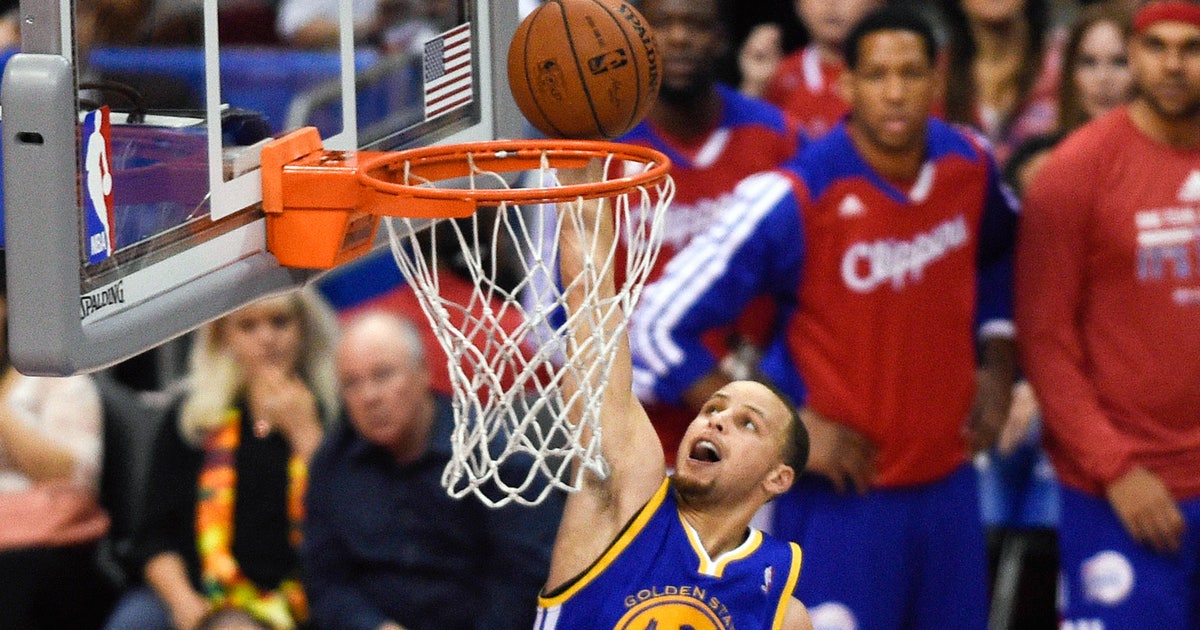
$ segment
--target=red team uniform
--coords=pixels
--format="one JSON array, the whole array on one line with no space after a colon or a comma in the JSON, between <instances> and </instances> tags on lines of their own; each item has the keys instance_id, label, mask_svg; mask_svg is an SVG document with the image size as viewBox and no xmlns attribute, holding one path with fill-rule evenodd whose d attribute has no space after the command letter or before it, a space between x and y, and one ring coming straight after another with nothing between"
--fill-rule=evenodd
<instances>
[{"instance_id":1,"label":"red team uniform","mask_svg":"<svg viewBox=\"0 0 1200 630\"><path fill-rule=\"evenodd\" d=\"M819 138L832 129L849 110L849 104L838 91L837 82L844 68L841 63L831 63L822 59L818 46L810 45L785 57L780 63L764 91L763 98L781 108L789 119L798 124L805 135L811 139Z\"/></svg>"},{"instance_id":2,"label":"red team uniform","mask_svg":"<svg viewBox=\"0 0 1200 630\"><path fill-rule=\"evenodd\" d=\"M1135 128L1127 109L1120 108L1078 130L1054 151L1027 194L1017 261L1017 320L1023 366L1043 406L1045 446L1064 488L1060 540L1068 622L1083 627L1195 627L1200 610L1195 580L1200 565L1200 371L1200 150L1177 150L1155 143ZM1176 556L1154 553L1125 535L1105 497L1105 488L1137 463L1159 476L1179 503L1188 524L1183 550ZM1190 596L1179 584L1193 584Z\"/></svg>"},{"instance_id":3,"label":"red team uniform","mask_svg":"<svg viewBox=\"0 0 1200 630\"><path fill-rule=\"evenodd\" d=\"M671 173L676 185L676 195L668 211L662 248L648 282L658 278L669 261L692 240L720 218L737 183L750 174L775 168L794 155L799 147L799 138L788 129L780 112L769 104L743 95L719 83L716 87L724 105L719 124L698 142L685 144L647 121L641 123L619 141L650 147L665 153L672 161ZM673 404L655 404L651 396L643 398L663 444L668 466L673 465L677 447L696 410ZM769 324L770 310L755 309L735 330L742 338L761 344ZM732 329L709 332L708 338L714 352L724 356L730 349L728 337Z\"/></svg>"},{"instance_id":4,"label":"red team uniform","mask_svg":"<svg viewBox=\"0 0 1200 630\"><path fill-rule=\"evenodd\" d=\"M862 158L842 125L809 146L786 170L754 175L738 186L736 201L723 220L673 260L662 280L647 289L630 331L636 372L663 399L674 400L715 367L717 360L700 342L704 329L727 320L756 295L770 294L786 313L783 329L768 347L760 367L793 400L859 432L877 446L878 487L863 497L837 494L825 477L805 476L776 505L775 535L801 543L808 559L798 592L815 620L854 619L858 627L975 628L984 626L986 565L975 482L962 432L974 398L978 323L1008 321L1011 305L1006 286L980 288L1007 275L1015 220L1012 199L1002 191L994 161L973 139L940 121L929 120L927 159L918 180L901 185L881 179Z\"/></svg>"}]
</instances>

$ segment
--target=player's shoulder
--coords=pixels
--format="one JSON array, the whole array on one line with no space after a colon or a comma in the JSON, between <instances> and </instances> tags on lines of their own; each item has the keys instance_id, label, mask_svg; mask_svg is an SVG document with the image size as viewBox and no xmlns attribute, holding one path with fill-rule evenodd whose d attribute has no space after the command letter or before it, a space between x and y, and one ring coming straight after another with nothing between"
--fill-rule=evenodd
<instances>
[{"instance_id":1,"label":"player's shoulder","mask_svg":"<svg viewBox=\"0 0 1200 630\"><path fill-rule=\"evenodd\" d=\"M800 548L799 544L776 536L767 532L760 532L762 537L759 547L762 551L786 558L790 558L794 556L796 560L799 560L800 552Z\"/></svg>"},{"instance_id":2,"label":"player's shoulder","mask_svg":"<svg viewBox=\"0 0 1200 630\"><path fill-rule=\"evenodd\" d=\"M956 156L972 161L983 163L993 159L994 149L990 140L975 128L959 124L947 122L937 118L930 118L928 130L928 148L930 159L937 160Z\"/></svg>"},{"instance_id":3,"label":"player's shoulder","mask_svg":"<svg viewBox=\"0 0 1200 630\"><path fill-rule=\"evenodd\" d=\"M1136 132L1124 108L1118 108L1076 129L1055 145L1026 192L1023 213L1065 211L1075 212L1094 203L1095 196L1106 190L1108 175L1125 163L1122 156Z\"/></svg>"},{"instance_id":4,"label":"player's shoulder","mask_svg":"<svg viewBox=\"0 0 1200 630\"><path fill-rule=\"evenodd\" d=\"M1126 140L1136 132L1126 108L1119 107L1090 121L1072 132L1060 141L1051 154L1051 160L1060 166L1068 166L1076 163L1081 166L1094 165L1098 158L1105 156L1112 156L1127 144Z\"/></svg>"},{"instance_id":5,"label":"player's shoulder","mask_svg":"<svg viewBox=\"0 0 1200 630\"><path fill-rule=\"evenodd\" d=\"M752 174L740 180L734 189L731 201L739 210L731 210L730 216L738 215L744 218L747 213L766 214L770 209L785 205L791 207L807 199L809 195L806 183L801 173L797 172L794 163L785 166Z\"/></svg>"},{"instance_id":6,"label":"player's shoulder","mask_svg":"<svg viewBox=\"0 0 1200 630\"><path fill-rule=\"evenodd\" d=\"M870 169L860 156L843 121L823 136L807 144L787 166L789 171L802 181L809 195L817 197L832 185L840 180L851 178L868 178Z\"/></svg>"}]
</instances>

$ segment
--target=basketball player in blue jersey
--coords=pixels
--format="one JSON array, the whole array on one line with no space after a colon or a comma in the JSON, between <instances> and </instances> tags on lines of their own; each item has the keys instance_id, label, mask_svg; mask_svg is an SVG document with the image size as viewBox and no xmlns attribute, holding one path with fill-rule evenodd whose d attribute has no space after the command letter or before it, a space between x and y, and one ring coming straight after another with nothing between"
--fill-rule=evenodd
<instances>
[{"instance_id":1,"label":"basketball player in blue jersey","mask_svg":"<svg viewBox=\"0 0 1200 630\"><path fill-rule=\"evenodd\" d=\"M809 558L797 592L821 629L972 630L986 626L986 561L976 482L968 451L991 443L1006 413L1014 368L1010 293L1006 287L1016 216L990 154L974 135L929 117L937 89L935 36L929 25L913 11L891 6L869 14L850 31L845 48L848 68L840 80L851 105L851 114L783 169L754 175L738 184L734 204L716 225L677 255L659 281L646 288L629 329L640 379L649 379L661 400L707 400L730 380L702 342L703 331L728 322L746 302L765 294L776 300L784 317L758 368L798 404L813 442L809 471L775 505L774 534L802 543ZM984 346L981 372L977 374L977 344Z\"/></svg>"},{"instance_id":2,"label":"basketball player in blue jersey","mask_svg":"<svg viewBox=\"0 0 1200 630\"><path fill-rule=\"evenodd\" d=\"M792 405L764 384L746 381L732 382L712 395L686 430L677 454L675 473L668 479L662 447L646 412L632 391L632 363L627 339L623 339L611 369L601 411L602 449L610 469L606 478L590 477L567 499L535 625L536 630L694 629L699 630L811 630L805 606L792 595L800 572L801 551L798 545L776 540L748 526L752 517L763 504L787 490L807 460L808 436ZM560 266L565 286L580 273L583 264L573 222L566 221L563 230ZM604 223L594 236L599 251L609 251L614 239L611 212L604 211ZM582 316L571 332L577 339L588 339L591 325L613 325ZM586 173L559 174L564 178L601 179L598 164ZM577 313L583 299L578 290L567 295L568 310ZM598 292L613 294L611 271ZM594 202L587 212L597 212Z\"/></svg>"}]
</instances>

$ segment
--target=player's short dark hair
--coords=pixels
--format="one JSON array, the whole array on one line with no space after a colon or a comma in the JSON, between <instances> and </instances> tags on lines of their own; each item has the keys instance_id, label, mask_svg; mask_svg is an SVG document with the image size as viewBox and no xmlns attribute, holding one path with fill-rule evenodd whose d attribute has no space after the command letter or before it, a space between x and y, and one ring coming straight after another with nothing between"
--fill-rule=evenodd
<instances>
[{"instance_id":1,"label":"player's short dark hair","mask_svg":"<svg viewBox=\"0 0 1200 630\"><path fill-rule=\"evenodd\" d=\"M782 452L783 462L799 473L804 470L808 460L810 449L809 435L796 406L790 397L771 382L759 381L765 386L781 401L789 412L790 416L787 428L787 438L784 442Z\"/></svg>"},{"instance_id":2,"label":"player's short dark hair","mask_svg":"<svg viewBox=\"0 0 1200 630\"><path fill-rule=\"evenodd\" d=\"M847 66L852 70L857 69L860 60L861 42L868 35L882 31L908 31L921 38L926 55L931 65L935 64L938 51L938 44L933 28L923 16L913 9L900 5L883 7L870 13L861 19L850 31L844 44L844 50Z\"/></svg>"}]
</instances>

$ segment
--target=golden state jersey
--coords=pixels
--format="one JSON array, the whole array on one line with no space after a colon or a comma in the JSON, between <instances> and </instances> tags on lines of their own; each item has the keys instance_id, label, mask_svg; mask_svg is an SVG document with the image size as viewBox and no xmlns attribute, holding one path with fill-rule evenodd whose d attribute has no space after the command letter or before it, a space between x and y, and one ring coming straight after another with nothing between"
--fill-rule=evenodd
<instances>
[{"instance_id":1,"label":"golden state jersey","mask_svg":"<svg viewBox=\"0 0 1200 630\"><path fill-rule=\"evenodd\" d=\"M561 588L540 597L535 630L766 630L780 628L798 578L802 559L800 546L771 538L752 528L743 544L717 558L709 558L695 531L681 517L669 480L665 481L602 556L585 572Z\"/></svg>"}]
</instances>

